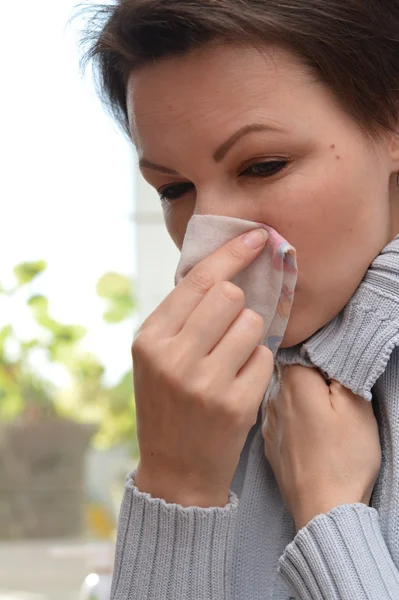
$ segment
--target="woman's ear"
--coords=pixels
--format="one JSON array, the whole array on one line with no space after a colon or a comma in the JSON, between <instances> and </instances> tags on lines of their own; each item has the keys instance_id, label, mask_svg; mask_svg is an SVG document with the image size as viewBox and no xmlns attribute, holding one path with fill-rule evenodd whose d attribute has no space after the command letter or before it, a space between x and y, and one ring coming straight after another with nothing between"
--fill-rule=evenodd
<instances>
[{"instance_id":1,"label":"woman's ear","mask_svg":"<svg viewBox=\"0 0 399 600\"><path fill-rule=\"evenodd\" d=\"M390 182L390 236L392 241L399 233L399 125L398 127L398 133L392 132L389 134L388 141L388 152L390 163L390 169L391 173Z\"/></svg>"},{"instance_id":2,"label":"woman's ear","mask_svg":"<svg viewBox=\"0 0 399 600\"><path fill-rule=\"evenodd\" d=\"M399 171L399 124L396 132L391 132L388 137L388 150L391 161L391 165L392 173Z\"/></svg>"}]
</instances>

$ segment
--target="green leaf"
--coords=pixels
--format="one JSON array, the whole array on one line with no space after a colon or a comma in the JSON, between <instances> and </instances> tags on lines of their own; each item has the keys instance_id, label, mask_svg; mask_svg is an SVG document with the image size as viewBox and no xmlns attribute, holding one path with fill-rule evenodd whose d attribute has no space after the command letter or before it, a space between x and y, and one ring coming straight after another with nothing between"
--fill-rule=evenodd
<instances>
[{"instance_id":1,"label":"green leaf","mask_svg":"<svg viewBox=\"0 0 399 600\"><path fill-rule=\"evenodd\" d=\"M47 313L48 311L48 300L42 295L37 294L30 297L27 302L30 307L38 311Z\"/></svg>"},{"instance_id":2,"label":"green leaf","mask_svg":"<svg viewBox=\"0 0 399 600\"><path fill-rule=\"evenodd\" d=\"M101 298L112 299L122 296L131 295L132 291L132 283L129 278L114 272L109 272L100 278L96 287L97 293Z\"/></svg>"},{"instance_id":3,"label":"green leaf","mask_svg":"<svg viewBox=\"0 0 399 600\"><path fill-rule=\"evenodd\" d=\"M109 309L103 314L103 318L106 322L111 323L119 323L131 316L133 311L135 307L135 302L131 299L127 297L116 300L115 299Z\"/></svg>"},{"instance_id":4,"label":"green leaf","mask_svg":"<svg viewBox=\"0 0 399 600\"><path fill-rule=\"evenodd\" d=\"M23 341L20 342L21 350L25 352L26 352L34 348L40 347L42 346L41 342L37 339L32 339L25 342Z\"/></svg>"},{"instance_id":5,"label":"green leaf","mask_svg":"<svg viewBox=\"0 0 399 600\"><path fill-rule=\"evenodd\" d=\"M97 385L101 383L101 379L105 372L105 368L94 354L89 352L83 352L78 354L72 351L71 352L67 359L67 367L76 382L95 382Z\"/></svg>"},{"instance_id":6,"label":"green leaf","mask_svg":"<svg viewBox=\"0 0 399 600\"><path fill-rule=\"evenodd\" d=\"M108 300L108 307L103 316L104 320L109 323L118 323L130 317L136 305L133 293L133 284L131 279L116 273L106 273L97 283L96 289L98 295L102 298Z\"/></svg>"},{"instance_id":7,"label":"green leaf","mask_svg":"<svg viewBox=\"0 0 399 600\"><path fill-rule=\"evenodd\" d=\"M57 324L50 316L48 312L49 308L49 304L47 299L41 295L34 295L28 299L27 304L31 308L33 317L38 324L47 329L53 332L54 328Z\"/></svg>"},{"instance_id":8,"label":"green leaf","mask_svg":"<svg viewBox=\"0 0 399 600\"><path fill-rule=\"evenodd\" d=\"M35 295L30 297L27 301L28 306L31 308L34 318L39 322L45 318L48 318L48 312L49 304L47 299L42 295Z\"/></svg>"},{"instance_id":9,"label":"green leaf","mask_svg":"<svg viewBox=\"0 0 399 600\"><path fill-rule=\"evenodd\" d=\"M53 332L55 337L55 343L74 345L79 341L87 334L87 330L85 327L77 325L65 325L54 322Z\"/></svg>"},{"instance_id":10,"label":"green leaf","mask_svg":"<svg viewBox=\"0 0 399 600\"><path fill-rule=\"evenodd\" d=\"M21 263L14 268L14 273L20 285L24 285L31 282L35 278L47 268L47 263L44 261L37 261L33 262L27 262Z\"/></svg>"},{"instance_id":11,"label":"green leaf","mask_svg":"<svg viewBox=\"0 0 399 600\"><path fill-rule=\"evenodd\" d=\"M87 333L87 329L78 325L69 325L60 323L49 316L49 304L47 299L41 295L34 295L28 301L28 305L31 307L33 315L37 323L49 330L53 335L55 339L54 344L74 344L82 339Z\"/></svg>"},{"instance_id":12,"label":"green leaf","mask_svg":"<svg viewBox=\"0 0 399 600\"><path fill-rule=\"evenodd\" d=\"M4 344L8 337L12 334L13 330L12 326L11 325L7 325L1 329L0 330L0 347L1 349L4 348Z\"/></svg>"}]
</instances>

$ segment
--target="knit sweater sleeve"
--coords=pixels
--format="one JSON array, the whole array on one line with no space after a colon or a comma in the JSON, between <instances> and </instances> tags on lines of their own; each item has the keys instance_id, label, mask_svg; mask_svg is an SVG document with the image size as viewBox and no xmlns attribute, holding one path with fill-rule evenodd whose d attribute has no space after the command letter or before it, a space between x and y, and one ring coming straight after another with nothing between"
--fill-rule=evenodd
<instances>
[{"instance_id":1,"label":"knit sweater sleeve","mask_svg":"<svg viewBox=\"0 0 399 600\"><path fill-rule=\"evenodd\" d=\"M170 504L162 499L154 498L149 494L138 490L134 483L135 470L127 479L119 518L116 553L111 596L111 600L219 600L225 599L232 553L234 532L239 500L231 490L228 503L223 507L202 508L198 507L183 507L177 504Z\"/></svg>"},{"instance_id":2,"label":"knit sweater sleeve","mask_svg":"<svg viewBox=\"0 0 399 600\"><path fill-rule=\"evenodd\" d=\"M399 527L399 372L399 238L396 238L373 263L354 296L341 314L298 349L292 349L282 352L277 360L284 364L300 364L321 369L328 375L369 401L376 395L380 421L384 426L380 432L383 458L381 471L374 490L372 507L359 503L336 506L326 514L319 514L300 530L279 559L279 572L295 591L296 600L395 600L399 599L399 542L397 534Z\"/></svg>"},{"instance_id":3,"label":"knit sweater sleeve","mask_svg":"<svg viewBox=\"0 0 399 600\"><path fill-rule=\"evenodd\" d=\"M330 600L397 600L399 596L399 573L382 534L378 511L363 504L347 504L335 507L329 513L318 515L299 531L293 541L286 548L279 560L279 572L296 593L296 600L322 600L326 598Z\"/></svg>"}]
</instances>

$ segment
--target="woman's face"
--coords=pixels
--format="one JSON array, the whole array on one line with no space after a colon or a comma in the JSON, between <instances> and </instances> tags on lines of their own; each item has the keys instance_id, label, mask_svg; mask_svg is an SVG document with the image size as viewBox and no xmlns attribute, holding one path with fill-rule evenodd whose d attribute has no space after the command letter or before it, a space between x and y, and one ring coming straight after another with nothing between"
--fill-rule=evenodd
<instances>
[{"instance_id":1,"label":"woman's face","mask_svg":"<svg viewBox=\"0 0 399 600\"><path fill-rule=\"evenodd\" d=\"M265 223L274 228L296 248L299 273L294 303L283 346L291 346L304 340L336 316L352 296L371 262L399 231L399 199L397 195L395 170L399 170L397 142L393 135L375 146L366 141L351 118L340 108L330 91L315 79L296 57L285 51L265 46L264 50L219 44L212 44L181 57L163 59L134 73L128 81L128 107L132 138L136 145L144 177L160 194L167 230L180 250L188 222L194 213L222 215Z\"/></svg>"}]
</instances>

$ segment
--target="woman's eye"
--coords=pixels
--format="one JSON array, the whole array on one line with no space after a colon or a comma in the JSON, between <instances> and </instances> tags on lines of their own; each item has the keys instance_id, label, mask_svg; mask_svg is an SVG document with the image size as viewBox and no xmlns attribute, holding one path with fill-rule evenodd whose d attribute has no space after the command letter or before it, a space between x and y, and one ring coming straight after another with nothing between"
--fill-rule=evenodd
<instances>
[{"instance_id":1,"label":"woman's eye","mask_svg":"<svg viewBox=\"0 0 399 600\"><path fill-rule=\"evenodd\" d=\"M181 197L191 189L195 186L191 183L179 183L167 186L158 190L161 200L175 200Z\"/></svg>"},{"instance_id":2,"label":"woman's eye","mask_svg":"<svg viewBox=\"0 0 399 600\"><path fill-rule=\"evenodd\" d=\"M239 175L245 175L259 177L266 176L270 176L275 174L280 171L288 164L288 160L275 160L271 161L266 161L254 164L249 167Z\"/></svg>"},{"instance_id":3,"label":"woman's eye","mask_svg":"<svg viewBox=\"0 0 399 600\"><path fill-rule=\"evenodd\" d=\"M271 176L282 170L288 164L289 160L274 160L270 161L264 161L252 165L243 171L239 176L264 177ZM190 190L194 189L194 184L187 182L180 183L169 185L159 189L158 193L162 201L170 201L179 199Z\"/></svg>"}]
</instances>

